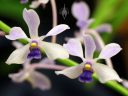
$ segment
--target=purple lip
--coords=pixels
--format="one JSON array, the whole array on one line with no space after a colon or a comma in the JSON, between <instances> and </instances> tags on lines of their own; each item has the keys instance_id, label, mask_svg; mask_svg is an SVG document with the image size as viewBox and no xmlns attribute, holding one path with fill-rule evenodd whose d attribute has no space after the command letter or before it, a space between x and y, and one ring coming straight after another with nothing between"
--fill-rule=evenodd
<instances>
[{"instance_id":1,"label":"purple lip","mask_svg":"<svg viewBox=\"0 0 128 96\"><path fill-rule=\"evenodd\" d=\"M79 81L81 82L88 83L92 81L93 80L92 77L93 71L91 67L92 67L92 65L90 62L86 62L85 66L86 64L91 66L88 70L88 68L86 69L87 68L83 68L83 72L79 77Z\"/></svg>"},{"instance_id":2,"label":"purple lip","mask_svg":"<svg viewBox=\"0 0 128 96\"><path fill-rule=\"evenodd\" d=\"M85 70L79 77L79 81L85 83L93 82L91 81L93 80L92 77L93 72L91 71Z\"/></svg>"},{"instance_id":3,"label":"purple lip","mask_svg":"<svg viewBox=\"0 0 128 96\"><path fill-rule=\"evenodd\" d=\"M41 59L41 53L39 48L32 48L31 50L30 48L30 53L29 53L27 58L31 59L35 58L33 59Z\"/></svg>"}]
</instances>

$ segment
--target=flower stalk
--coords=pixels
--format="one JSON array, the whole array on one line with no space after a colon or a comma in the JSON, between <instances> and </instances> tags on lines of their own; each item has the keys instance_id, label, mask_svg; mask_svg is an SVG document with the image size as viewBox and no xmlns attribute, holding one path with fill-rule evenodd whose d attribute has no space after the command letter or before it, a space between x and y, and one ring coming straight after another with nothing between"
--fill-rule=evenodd
<instances>
[{"instance_id":1,"label":"flower stalk","mask_svg":"<svg viewBox=\"0 0 128 96\"><path fill-rule=\"evenodd\" d=\"M57 24L57 10L55 0L50 0L51 5L52 9L51 7L52 11L52 16L53 18L52 17L53 21L53 25L51 26L55 27ZM56 41L56 36L52 36L52 40L51 40L54 44Z\"/></svg>"},{"instance_id":2,"label":"flower stalk","mask_svg":"<svg viewBox=\"0 0 128 96\"><path fill-rule=\"evenodd\" d=\"M0 29L6 33L7 34L8 34L11 28L3 22L0 20Z\"/></svg>"}]
</instances>

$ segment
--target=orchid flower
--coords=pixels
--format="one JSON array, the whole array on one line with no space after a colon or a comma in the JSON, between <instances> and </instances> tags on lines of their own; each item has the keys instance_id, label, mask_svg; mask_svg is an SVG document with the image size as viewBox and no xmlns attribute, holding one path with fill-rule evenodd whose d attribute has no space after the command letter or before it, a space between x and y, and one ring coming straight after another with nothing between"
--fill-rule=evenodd
<instances>
[{"instance_id":1,"label":"orchid flower","mask_svg":"<svg viewBox=\"0 0 128 96\"><path fill-rule=\"evenodd\" d=\"M38 6L42 4L46 4L50 1L48 0L36 0L32 1L32 2L30 6L30 8L35 8L40 7Z\"/></svg>"},{"instance_id":2,"label":"orchid flower","mask_svg":"<svg viewBox=\"0 0 128 96\"><path fill-rule=\"evenodd\" d=\"M47 90L51 88L51 82L48 77L41 73L35 70L38 69L48 69L57 70L61 70L65 68L65 66L56 65L56 63L52 60L47 59L49 58L44 58L37 64L30 64L31 59L27 59L25 63L23 63L23 69L21 70L17 73L9 74L9 76L12 80L13 81L17 83L20 83L24 81L28 81L33 87L34 88L38 88L42 90ZM19 42L15 41L13 41L12 45L18 49L19 48L23 47L23 44Z\"/></svg>"},{"instance_id":3,"label":"orchid flower","mask_svg":"<svg viewBox=\"0 0 128 96\"><path fill-rule=\"evenodd\" d=\"M38 88L42 90L47 90L51 88L51 82L49 78L43 74L35 70L38 69L43 69L41 68L46 69L56 70L56 69L58 70L66 68L67 67L63 66L56 65L54 61L52 60L47 59L49 58L45 58L41 60L42 61L37 64L30 64L30 63L29 59L27 59L28 61L23 64L23 69L21 70L17 73L15 73L9 74L9 76L12 80L13 82L20 83L26 81L27 81L31 84L33 88Z\"/></svg>"},{"instance_id":4,"label":"orchid flower","mask_svg":"<svg viewBox=\"0 0 128 96\"><path fill-rule=\"evenodd\" d=\"M41 50L44 50L49 59L56 60L54 59L61 58L68 58L69 56L69 55L66 49L61 46L61 45L53 43L49 43L41 40L43 40L43 39L49 36L53 36L58 34L66 30L67 29L69 29L69 26L64 24L59 24L61 25L56 26L47 33L47 34L40 37L38 35L38 29L40 22L39 18L37 14L34 10L30 9L31 10L24 9L23 12L23 17L28 26L29 30L30 38L28 38L26 34L24 32L20 27L15 27L11 28L11 29L9 33L9 35L5 35L6 38L10 40L25 39L29 42L28 44L20 48L15 50L16 51L13 51L9 57L6 62L8 64L17 63L15 64L20 64L24 63L27 58L29 59L31 58L40 59L41 57Z\"/></svg>"},{"instance_id":5,"label":"orchid flower","mask_svg":"<svg viewBox=\"0 0 128 96\"><path fill-rule=\"evenodd\" d=\"M27 62L23 64L24 68L17 73L9 74L9 76L14 82L19 83L20 83L26 80L27 81L31 84L33 88L38 88L42 90L47 90L51 88L51 83L48 77L41 73L35 70L34 67L33 68L31 64L30 66L30 61L28 60Z\"/></svg>"},{"instance_id":6,"label":"orchid flower","mask_svg":"<svg viewBox=\"0 0 128 96\"><path fill-rule=\"evenodd\" d=\"M77 20L77 21L76 25L81 29L87 29L94 21L94 19L89 19L90 11L88 6L85 2L81 1L82 2L77 2L76 4L76 2L72 5L72 9L71 12L72 10L72 14ZM111 32L112 30L111 25L109 24L103 24L94 29L98 32Z\"/></svg>"},{"instance_id":7,"label":"orchid flower","mask_svg":"<svg viewBox=\"0 0 128 96\"><path fill-rule=\"evenodd\" d=\"M82 63L76 66L70 67L65 69L61 71L57 71L55 72L57 75L62 74L72 79L79 78L80 81L83 82L87 83L92 81L92 74L95 72L98 77L100 82L103 83L104 83L110 80L116 80L120 82L122 81L114 69L111 68L106 65L96 62L100 59L108 59L112 57L121 51L122 49L119 45L115 43L111 43L105 46L100 53L98 58L93 58L93 55L96 48L96 46L93 39L90 35L85 35L84 39L85 53L85 58L83 54L82 46L79 40L75 39L70 39L67 44L64 44L64 46L68 51L70 54L81 58L83 61Z\"/></svg>"}]
</instances>

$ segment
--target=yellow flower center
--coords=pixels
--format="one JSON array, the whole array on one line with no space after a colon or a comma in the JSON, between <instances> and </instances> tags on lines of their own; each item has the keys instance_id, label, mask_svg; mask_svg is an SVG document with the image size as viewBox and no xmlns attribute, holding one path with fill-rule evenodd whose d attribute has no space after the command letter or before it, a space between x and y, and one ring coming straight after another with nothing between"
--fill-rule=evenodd
<instances>
[{"instance_id":1,"label":"yellow flower center","mask_svg":"<svg viewBox=\"0 0 128 96\"><path fill-rule=\"evenodd\" d=\"M37 43L33 42L32 42L30 46L33 47L37 47Z\"/></svg>"},{"instance_id":2,"label":"yellow flower center","mask_svg":"<svg viewBox=\"0 0 128 96\"><path fill-rule=\"evenodd\" d=\"M85 64L85 70L91 70L91 65L89 64Z\"/></svg>"}]
</instances>

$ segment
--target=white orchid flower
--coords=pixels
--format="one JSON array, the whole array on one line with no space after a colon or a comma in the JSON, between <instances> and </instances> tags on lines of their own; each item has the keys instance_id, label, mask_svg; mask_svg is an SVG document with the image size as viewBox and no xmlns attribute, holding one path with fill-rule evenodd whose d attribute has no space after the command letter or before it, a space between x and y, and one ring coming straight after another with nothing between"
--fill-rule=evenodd
<instances>
[{"instance_id":1,"label":"white orchid flower","mask_svg":"<svg viewBox=\"0 0 128 96\"><path fill-rule=\"evenodd\" d=\"M50 1L48 0L36 0L32 1L32 2L30 6L30 8L38 8L40 6L38 5L45 4L46 4Z\"/></svg>"},{"instance_id":2,"label":"white orchid flower","mask_svg":"<svg viewBox=\"0 0 128 96\"><path fill-rule=\"evenodd\" d=\"M20 27L15 27L11 28L10 33L9 31L9 35L5 35L6 38L10 40L24 39L28 40L29 43L26 45L20 48L15 50L16 51L13 51L9 57L6 62L8 64L17 63L15 64L20 64L24 63L27 58L32 58L39 59L41 58L41 54L40 50L43 49L48 57L50 59L54 60L58 58L68 58L69 56L69 55L66 49L61 46L61 45L53 43L49 43L41 40L43 40L43 39L49 36L53 36L58 34L66 30L67 29L69 29L69 26L64 24L59 24L61 25L56 26L52 29L45 35L40 37L38 35L38 29L40 22L39 18L37 14L34 10L30 9L31 10L24 9L23 12L23 17L28 26L29 30L30 38L28 38L26 34L24 32Z\"/></svg>"},{"instance_id":3,"label":"white orchid flower","mask_svg":"<svg viewBox=\"0 0 128 96\"><path fill-rule=\"evenodd\" d=\"M34 64L30 64L31 59L27 59L25 63L23 63L23 69L21 70L17 73L13 73L9 74L9 76L12 80L13 82L20 83L26 81L27 81L31 84L33 88L38 88L42 90L47 90L51 88L51 82L49 78L43 74L35 70L38 69L46 69L57 70L61 70L67 67L63 66L56 65L56 63L52 60L47 59L49 58L44 58L37 64L38 63ZM14 47L18 48L16 49L23 47L23 44L19 42L15 41L12 42L14 43L12 43Z\"/></svg>"},{"instance_id":4,"label":"white orchid flower","mask_svg":"<svg viewBox=\"0 0 128 96\"><path fill-rule=\"evenodd\" d=\"M114 69L111 68L106 65L98 63L97 60L102 59L108 59L112 57L121 51L122 49L119 44L113 43L109 44L105 46L102 50L99 55L99 57L94 59L93 56L94 52L96 48L96 46L93 39L90 35L85 35L84 39L85 53L85 58L83 54L82 46L79 40L75 39L70 39L67 44L64 44L64 46L68 51L70 54L81 58L84 61L79 65L67 68L61 71L57 71L55 72L57 75L62 74L72 79L79 78L80 81L83 82L88 83L86 82L91 82L92 80L92 74L95 72L98 77L100 82L103 83L104 83L110 80L116 80L120 82L122 81Z\"/></svg>"},{"instance_id":5,"label":"white orchid flower","mask_svg":"<svg viewBox=\"0 0 128 96\"><path fill-rule=\"evenodd\" d=\"M51 88L51 82L49 78L43 74L35 70L33 66L32 68L32 65L31 65L29 60L23 64L23 69L21 70L17 73L15 73L9 74L9 76L12 80L13 81L17 83L20 83L24 81L28 81L32 86L34 88L38 88L42 90L47 90ZM42 64L45 64L45 62L42 62ZM45 60L46 62L46 59Z\"/></svg>"}]
</instances>

